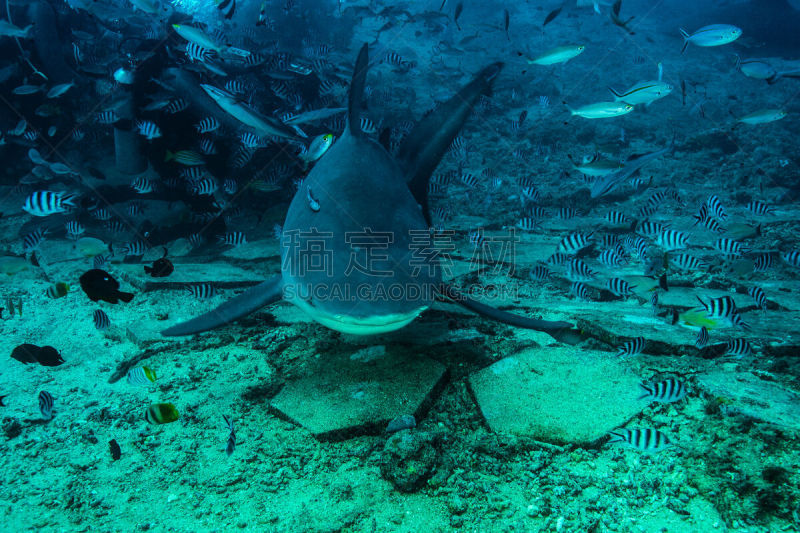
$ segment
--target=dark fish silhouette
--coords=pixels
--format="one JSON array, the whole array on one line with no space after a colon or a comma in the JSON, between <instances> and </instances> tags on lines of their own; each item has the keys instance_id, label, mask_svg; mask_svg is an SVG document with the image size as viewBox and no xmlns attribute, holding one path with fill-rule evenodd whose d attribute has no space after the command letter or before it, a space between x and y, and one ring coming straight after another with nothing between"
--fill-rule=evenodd
<instances>
[{"instance_id":1,"label":"dark fish silhouette","mask_svg":"<svg viewBox=\"0 0 800 533\"><path fill-rule=\"evenodd\" d=\"M119 445L115 439L109 440L109 447L113 462L114 461L118 461L121 457L121 449Z\"/></svg>"},{"instance_id":2,"label":"dark fish silhouette","mask_svg":"<svg viewBox=\"0 0 800 533\"><path fill-rule=\"evenodd\" d=\"M166 258L167 252L166 247L164 250L164 255L159 259L153 262L152 267L144 266L145 273L155 278L166 277L170 275L174 270L174 266L170 260Z\"/></svg>"},{"instance_id":3,"label":"dark fish silhouette","mask_svg":"<svg viewBox=\"0 0 800 533\"><path fill-rule=\"evenodd\" d=\"M612 6L612 10L610 14L611 19L614 24L628 32L628 34L633 35L636 33L626 26L636 17L632 15L627 21L623 21L619 16L621 8L621 0L617 0Z\"/></svg>"},{"instance_id":4,"label":"dark fish silhouette","mask_svg":"<svg viewBox=\"0 0 800 533\"><path fill-rule=\"evenodd\" d=\"M548 24L554 20L559 15L562 10L562 6L550 12L545 19L542 25L542 29L543 28Z\"/></svg>"},{"instance_id":5,"label":"dark fish silhouette","mask_svg":"<svg viewBox=\"0 0 800 533\"><path fill-rule=\"evenodd\" d=\"M120 285L118 281L111 276L108 272L98 269L91 269L82 275L79 280L82 289L92 301L102 300L114 304L121 300L126 303L132 301L134 294L118 290Z\"/></svg>"},{"instance_id":6,"label":"dark fish silhouette","mask_svg":"<svg viewBox=\"0 0 800 533\"><path fill-rule=\"evenodd\" d=\"M3 401L4 398L8 396L6 395L0 395L0 405L1 407L5 407L6 406L4 402Z\"/></svg>"},{"instance_id":7,"label":"dark fish silhouette","mask_svg":"<svg viewBox=\"0 0 800 533\"><path fill-rule=\"evenodd\" d=\"M454 21L459 31L461 30L458 20L463 10L463 4L464 3L460 2L458 3L455 9L454 17Z\"/></svg>"},{"instance_id":8,"label":"dark fish silhouette","mask_svg":"<svg viewBox=\"0 0 800 533\"><path fill-rule=\"evenodd\" d=\"M36 345L27 343L17 346L11 353L12 358L25 364L34 363L38 363L43 366L59 366L65 362L58 351L54 347L50 346L40 347Z\"/></svg>"}]
</instances>

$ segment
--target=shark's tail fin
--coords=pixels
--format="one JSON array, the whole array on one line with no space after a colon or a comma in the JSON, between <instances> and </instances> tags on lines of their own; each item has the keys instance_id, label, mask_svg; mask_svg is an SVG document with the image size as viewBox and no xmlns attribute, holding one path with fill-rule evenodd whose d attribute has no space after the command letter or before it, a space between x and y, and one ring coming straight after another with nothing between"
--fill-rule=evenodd
<instances>
[{"instance_id":1,"label":"shark's tail fin","mask_svg":"<svg viewBox=\"0 0 800 533\"><path fill-rule=\"evenodd\" d=\"M351 83L348 98L347 130L352 134L356 136L361 135L360 118L365 81L369 63L368 44L364 43L361 48L355 64Z\"/></svg>"}]
</instances>

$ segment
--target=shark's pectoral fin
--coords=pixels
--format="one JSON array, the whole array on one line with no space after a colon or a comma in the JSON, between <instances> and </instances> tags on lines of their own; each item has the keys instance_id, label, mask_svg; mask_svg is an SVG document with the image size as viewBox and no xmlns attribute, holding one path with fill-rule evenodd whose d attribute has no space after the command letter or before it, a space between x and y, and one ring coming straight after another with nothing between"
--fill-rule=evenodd
<instances>
[{"instance_id":1,"label":"shark's pectoral fin","mask_svg":"<svg viewBox=\"0 0 800 533\"><path fill-rule=\"evenodd\" d=\"M281 276L276 276L262 283L227 301L211 311L190 320L173 326L161 332L163 336L184 336L210 330L245 316L268 304L273 303L281 299L283 289Z\"/></svg>"},{"instance_id":2,"label":"shark's pectoral fin","mask_svg":"<svg viewBox=\"0 0 800 533\"><path fill-rule=\"evenodd\" d=\"M452 286L444 284L442 288L443 295L454 302L483 316L514 326L544 332L550 335L557 340L571 344L570 340L576 336L564 334L572 331L574 325L568 322L560 321L548 321L530 318L500 310L472 299L462 293Z\"/></svg>"}]
</instances>

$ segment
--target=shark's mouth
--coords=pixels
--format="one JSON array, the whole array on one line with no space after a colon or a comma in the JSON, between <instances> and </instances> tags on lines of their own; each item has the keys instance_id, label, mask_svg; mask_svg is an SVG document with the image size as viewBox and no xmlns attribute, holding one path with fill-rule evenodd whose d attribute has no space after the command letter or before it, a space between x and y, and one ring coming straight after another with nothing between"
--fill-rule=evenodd
<instances>
[{"instance_id":1,"label":"shark's mouth","mask_svg":"<svg viewBox=\"0 0 800 533\"><path fill-rule=\"evenodd\" d=\"M407 325L423 312L428 306L422 306L405 313L378 315L367 317L357 317L346 315L329 313L301 299L291 301L317 322L331 329L344 333L358 335L368 335L381 334L399 329Z\"/></svg>"}]
</instances>

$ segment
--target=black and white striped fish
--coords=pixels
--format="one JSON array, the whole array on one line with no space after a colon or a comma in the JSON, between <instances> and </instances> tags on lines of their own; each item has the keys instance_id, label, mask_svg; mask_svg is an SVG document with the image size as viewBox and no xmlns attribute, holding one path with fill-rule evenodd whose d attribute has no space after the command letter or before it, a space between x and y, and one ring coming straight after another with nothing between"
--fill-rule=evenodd
<instances>
[{"instance_id":1,"label":"black and white striped fish","mask_svg":"<svg viewBox=\"0 0 800 533\"><path fill-rule=\"evenodd\" d=\"M775 210L774 207L758 200L753 200L746 205L746 208L754 214L758 216L773 215Z\"/></svg>"},{"instance_id":2,"label":"black and white striped fish","mask_svg":"<svg viewBox=\"0 0 800 533\"><path fill-rule=\"evenodd\" d=\"M483 248L486 243L486 239L485 238L482 230L474 230L469 232L468 237L469 242L476 248Z\"/></svg>"},{"instance_id":3,"label":"black and white striped fish","mask_svg":"<svg viewBox=\"0 0 800 533\"><path fill-rule=\"evenodd\" d=\"M529 276L532 280L537 281L545 281L549 279L553 273L543 265L536 265L530 270Z\"/></svg>"},{"instance_id":4,"label":"black and white striped fish","mask_svg":"<svg viewBox=\"0 0 800 533\"><path fill-rule=\"evenodd\" d=\"M741 257L743 253L747 253L747 250L741 242L726 238L721 238L714 242L713 247L722 253L725 257Z\"/></svg>"},{"instance_id":5,"label":"black and white striped fish","mask_svg":"<svg viewBox=\"0 0 800 533\"><path fill-rule=\"evenodd\" d=\"M676 266L680 269L686 271L698 271L706 268L707 264L695 257L687 254L676 254L669 256L669 262L670 266Z\"/></svg>"},{"instance_id":6,"label":"black and white striped fish","mask_svg":"<svg viewBox=\"0 0 800 533\"><path fill-rule=\"evenodd\" d=\"M240 135L240 140L242 145L248 148L257 148L261 146L262 142L260 138L254 134L250 132L246 132Z\"/></svg>"},{"instance_id":7,"label":"black and white striped fish","mask_svg":"<svg viewBox=\"0 0 800 533\"><path fill-rule=\"evenodd\" d=\"M237 95L243 95L247 90L244 84L241 80L228 80L225 84L225 89L232 94Z\"/></svg>"},{"instance_id":8,"label":"black and white striped fish","mask_svg":"<svg viewBox=\"0 0 800 533\"><path fill-rule=\"evenodd\" d=\"M209 283L200 283L198 284L193 284L187 287L188 292L197 298L202 299L208 299L216 295L216 291L214 286Z\"/></svg>"},{"instance_id":9,"label":"black and white striped fish","mask_svg":"<svg viewBox=\"0 0 800 533\"><path fill-rule=\"evenodd\" d=\"M605 219L606 221L615 226L626 225L630 224L630 220L625 214L618 211L610 211L606 214Z\"/></svg>"},{"instance_id":10,"label":"black and white striped fish","mask_svg":"<svg viewBox=\"0 0 800 533\"><path fill-rule=\"evenodd\" d=\"M193 42L187 42L185 49L186 56L189 58L190 62L198 61L199 62L204 62L208 60L211 53L209 49L204 48L197 44Z\"/></svg>"},{"instance_id":11,"label":"black and white striped fish","mask_svg":"<svg viewBox=\"0 0 800 533\"><path fill-rule=\"evenodd\" d=\"M124 243L120 248L120 253L124 256L142 256L148 249L149 247L144 241L138 240L137 241Z\"/></svg>"},{"instance_id":12,"label":"black and white striped fish","mask_svg":"<svg viewBox=\"0 0 800 533\"><path fill-rule=\"evenodd\" d=\"M155 186L153 182L144 176L139 176L131 183L131 187L139 194L147 194L152 192L155 190Z\"/></svg>"},{"instance_id":13,"label":"black and white striped fish","mask_svg":"<svg viewBox=\"0 0 800 533\"><path fill-rule=\"evenodd\" d=\"M707 346L709 339L709 334L707 328L703 325L698 333L695 343L695 346L700 350Z\"/></svg>"},{"instance_id":14,"label":"black and white striped fish","mask_svg":"<svg viewBox=\"0 0 800 533\"><path fill-rule=\"evenodd\" d=\"M755 301L759 308L763 311L767 311L767 300L765 292L759 286L754 286L749 288L747 292Z\"/></svg>"},{"instance_id":15,"label":"black and white striped fish","mask_svg":"<svg viewBox=\"0 0 800 533\"><path fill-rule=\"evenodd\" d=\"M546 260L547 264L554 266L560 266L564 265L571 259L568 255L561 253L554 253Z\"/></svg>"},{"instance_id":16,"label":"black and white striped fish","mask_svg":"<svg viewBox=\"0 0 800 533\"><path fill-rule=\"evenodd\" d=\"M225 245L237 246L242 245L247 243L247 239L243 232L235 231L233 232L229 232L224 235L218 236L219 242Z\"/></svg>"},{"instance_id":17,"label":"black and white striped fish","mask_svg":"<svg viewBox=\"0 0 800 533\"><path fill-rule=\"evenodd\" d=\"M73 42L72 45L72 56L76 66L80 66L83 61L84 57L82 51L77 43Z\"/></svg>"},{"instance_id":18,"label":"black and white striped fish","mask_svg":"<svg viewBox=\"0 0 800 533\"><path fill-rule=\"evenodd\" d=\"M667 435L657 430L649 428L641 429L632 429L620 428L609 433L610 437L609 443L614 444L622 444L640 451L651 453L661 451L673 445Z\"/></svg>"},{"instance_id":19,"label":"black and white striped fish","mask_svg":"<svg viewBox=\"0 0 800 533\"><path fill-rule=\"evenodd\" d=\"M520 229L527 231L532 231L536 229L539 225L538 220L532 217L526 217L519 219L515 226Z\"/></svg>"},{"instance_id":20,"label":"black and white striped fish","mask_svg":"<svg viewBox=\"0 0 800 533\"><path fill-rule=\"evenodd\" d=\"M185 110L189 105L187 101L181 98L172 99L164 109L165 112L169 114L176 114L180 112Z\"/></svg>"},{"instance_id":21,"label":"black and white striped fish","mask_svg":"<svg viewBox=\"0 0 800 533\"><path fill-rule=\"evenodd\" d=\"M566 263L566 275L569 280L574 281L583 281L595 279L597 272L592 269L583 261L574 257Z\"/></svg>"},{"instance_id":22,"label":"black and white striped fish","mask_svg":"<svg viewBox=\"0 0 800 533\"><path fill-rule=\"evenodd\" d=\"M706 204L708 207L710 215L723 221L727 218L727 214L721 202L721 201L717 195L712 195L707 199Z\"/></svg>"},{"instance_id":23,"label":"black and white striped fish","mask_svg":"<svg viewBox=\"0 0 800 533\"><path fill-rule=\"evenodd\" d=\"M645 237L653 239L657 238L660 234L667 229L661 224L647 220L639 224L636 229L636 233Z\"/></svg>"},{"instance_id":24,"label":"black and white striped fish","mask_svg":"<svg viewBox=\"0 0 800 533\"><path fill-rule=\"evenodd\" d=\"M387 64L397 67L405 68L409 68L412 66L412 62L409 61L400 55L394 52L388 52L380 62Z\"/></svg>"},{"instance_id":25,"label":"black and white striped fish","mask_svg":"<svg viewBox=\"0 0 800 533\"><path fill-rule=\"evenodd\" d=\"M618 348L617 356L631 356L640 354L644 349L646 344L646 340L642 337L636 337L631 340L624 343L620 346Z\"/></svg>"},{"instance_id":26,"label":"black and white striped fish","mask_svg":"<svg viewBox=\"0 0 800 533\"><path fill-rule=\"evenodd\" d=\"M238 185L235 179L231 178L227 178L223 183L223 189L226 194L232 195L236 193L238 189Z\"/></svg>"},{"instance_id":27,"label":"black and white striped fish","mask_svg":"<svg viewBox=\"0 0 800 533\"><path fill-rule=\"evenodd\" d=\"M213 139L205 137L200 140L199 147L201 152L205 155L216 155L217 151L216 145ZM200 167L189 167L193 169Z\"/></svg>"},{"instance_id":28,"label":"black and white striped fish","mask_svg":"<svg viewBox=\"0 0 800 533\"><path fill-rule=\"evenodd\" d=\"M581 300L588 300L588 290L585 284L579 281L576 281L571 284L570 291L575 297Z\"/></svg>"},{"instance_id":29,"label":"black and white striped fish","mask_svg":"<svg viewBox=\"0 0 800 533\"><path fill-rule=\"evenodd\" d=\"M32 215L41 217L59 213L63 213L76 206L75 202L77 198L75 195L64 192L42 191L36 191L26 198L25 202L22 209Z\"/></svg>"},{"instance_id":30,"label":"black and white striped fish","mask_svg":"<svg viewBox=\"0 0 800 533\"><path fill-rule=\"evenodd\" d=\"M787 264L796 268L800 268L800 251L796 250L792 250L782 254L781 253L781 257Z\"/></svg>"},{"instance_id":31,"label":"black and white striped fish","mask_svg":"<svg viewBox=\"0 0 800 533\"><path fill-rule=\"evenodd\" d=\"M193 248L197 248L198 247L204 243L204 238L198 233L194 233L190 235L188 239L190 244Z\"/></svg>"},{"instance_id":32,"label":"black and white striped fish","mask_svg":"<svg viewBox=\"0 0 800 533\"><path fill-rule=\"evenodd\" d=\"M153 122L148 120L140 120L136 122L136 126L138 133L146 138L146 139L151 140L162 137L161 129Z\"/></svg>"},{"instance_id":33,"label":"black and white striped fish","mask_svg":"<svg viewBox=\"0 0 800 533\"><path fill-rule=\"evenodd\" d=\"M37 249L41 243L45 238L46 234L48 233L48 229L38 228L30 233L26 234L23 238L23 249L26 253Z\"/></svg>"},{"instance_id":34,"label":"black and white striped fish","mask_svg":"<svg viewBox=\"0 0 800 533\"><path fill-rule=\"evenodd\" d=\"M637 237L633 242L633 249L635 250L638 257L641 261L645 261L648 258L649 246L648 242L642 237Z\"/></svg>"},{"instance_id":35,"label":"black and white striped fish","mask_svg":"<svg viewBox=\"0 0 800 533\"><path fill-rule=\"evenodd\" d=\"M697 214L693 215L695 221L693 225L696 225L700 223L704 223L709 217L709 209L707 203L703 203L700 207Z\"/></svg>"},{"instance_id":36,"label":"black and white striped fish","mask_svg":"<svg viewBox=\"0 0 800 533\"><path fill-rule=\"evenodd\" d=\"M673 378L669 378L662 381L645 383L639 384L642 392L638 399L644 399L661 403L670 403L679 401L685 397L688 393L688 389L684 383Z\"/></svg>"},{"instance_id":37,"label":"black and white striped fish","mask_svg":"<svg viewBox=\"0 0 800 533\"><path fill-rule=\"evenodd\" d=\"M615 250L607 249L602 252L598 258L598 261L605 266L610 267L617 267L621 265L626 262L624 257L618 254Z\"/></svg>"},{"instance_id":38,"label":"black and white striped fish","mask_svg":"<svg viewBox=\"0 0 800 533\"><path fill-rule=\"evenodd\" d=\"M378 132L378 127L372 120L367 117L361 117L360 121L360 125L361 131L367 134L374 134Z\"/></svg>"},{"instance_id":39,"label":"black and white striped fish","mask_svg":"<svg viewBox=\"0 0 800 533\"><path fill-rule=\"evenodd\" d=\"M213 132L219 129L220 125L219 121L215 118L210 116L204 118L195 124L195 128L200 134L204 134Z\"/></svg>"},{"instance_id":40,"label":"black and white striped fish","mask_svg":"<svg viewBox=\"0 0 800 533\"><path fill-rule=\"evenodd\" d=\"M621 278L615 277L607 280L607 287L610 292L617 296L627 297L631 295L633 292L631 285L626 281Z\"/></svg>"},{"instance_id":41,"label":"black and white striped fish","mask_svg":"<svg viewBox=\"0 0 800 533\"><path fill-rule=\"evenodd\" d=\"M717 219L709 217L702 221L702 225L712 232L721 233L725 231L725 228L721 226Z\"/></svg>"},{"instance_id":42,"label":"black and white striped fish","mask_svg":"<svg viewBox=\"0 0 800 533\"><path fill-rule=\"evenodd\" d=\"M77 221L68 221L65 226L67 236L73 238L79 236L85 232L85 227Z\"/></svg>"},{"instance_id":43,"label":"black and white striped fish","mask_svg":"<svg viewBox=\"0 0 800 533\"><path fill-rule=\"evenodd\" d=\"M569 254L575 254L590 244L592 240L594 232L588 234L580 233L572 233L563 238L558 247L559 251Z\"/></svg>"},{"instance_id":44,"label":"black and white striped fish","mask_svg":"<svg viewBox=\"0 0 800 533\"><path fill-rule=\"evenodd\" d=\"M97 115L96 119L98 123L102 124L107 125L113 124L119 121L119 116L112 110L108 110L101 112Z\"/></svg>"},{"instance_id":45,"label":"black and white striped fish","mask_svg":"<svg viewBox=\"0 0 800 533\"><path fill-rule=\"evenodd\" d=\"M100 254L93 257L92 262L92 267L95 269L105 269L111 259L111 255L107 254Z\"/></svg>"},{"instance_id":46,"label":"black and white striped fish","mask_svg":"<svg viewBox=\"0 0 800 533\"><path fill-rule=\"evenodd\" d=\"M550 217L549 212L540 206L530 204L525 207L523 211L526 216L538 220Z\"/></svg>"},{"instance_id":47,"label":"black and white striped fish","mask_svg":"<svg viewBox=\"0 0 800 533\"><path fill-rule=\"evenodd\" d=\"M661 232L656 240L657 243L663 248L668 251L686 248L688 244L688 234L676 230L666 229Z\"/></svg>"},{"instance_id":48,"label":"black and white striped fish","mask_svg":"<svg viewBox=\"0 0 800 533\"><path fill-rule=\"evenodd\" d=\"M39 407L43 418L46 420L52 419L53 414L54 402L54 398L49 392L45 391L41 391L38 396Z\"/></svg>"},{"instance_id":49,"label":"black and white striped fish","mask_svg":"<svg viewBox=\"0 0 800 533\"><path fill-rule=\"evenodd\" d=\"M571 219L577 217L577 210L572 207L560 207L557 213L558 218L565 220Z\"/></svg>"},{"instance_id":50,"label":"black and white striped fish","mask_svg":"<svg viewBox=\"0 0 800 533\"><path fill-rule=\"evenodd\" d=\"M93 312L93 321L95 328L101 331L107 329L110 325L110 319L106 313L102 309L98 309Z\"/></svg>"},{"instance_id":51,"label":"black and white striped fish","mask_svg":"<svg viewBox=\"0 0 800 533\"><path fill-rule=\"evenodd\" d=\"M658 210L658 206L647 204L640 207L637 213L638 218L643 218L645 219L654 216Z\"/></svg>"},{"instance_id":52,"label":"black and white striped fish","mask_svg":"<svg viewBox=\"0 0 800 533\"><path fill-rule=\"evenodd\" d=\"M236 439L233 421L229 416L223 415L224 420L229 431L229 434L225 450L227 455L230 456L234 452L236 445Z\"/></svg>"},{"instance_id":53,"label":"black and white striped fish","mask_svg":"<svg viewBox=\"0 0 800 533\"><path fill-rule=\"evenodd\" d=\"M754 261L754 272L764 272L774 267L774 263L773 256L770 252L765 252L757 255Z\"/></svg>"},{"instance_id":54,"label":"black and white striped fish","mask_svg":"<svg viewBox=\"0 0 800 533\"><path fill-rule=\"evenodd\" d=\"M92 210L90 214L93 218L100 221L104 221L111 220L112 216L108 209L103 207Z\"/></svg>"},{"instance_id":55,"label":"black and white striped fish","mask_svg":"<svg viewBox=\"0 0 800 533\"><path fill-rule=\"evenodd\" d=\"M251 161L255 152L252 148L250 148L240 145L234 155L231 163L233 167L238 169L243 168Z\"/></svg>"},{"instance_id":56,"label":"black and white striped fish","mask_svg":"<svg viewBox=\"0 0 800 533\"><path fill-rule=\"evenodd\" d=\"M143 213L143 204L138 201L134 201L129 204L126 209L127 214L132 217L140 217Z\"/></svg>"},{"instance_id":57,"label":"black and white striped fish","mask_svg":"<svg viewBox=\"0 0 800 533\"><path fill-rule=\"evenodd\" d=\"M190 190L192 194L197 195L206 195L206 196L214 194L218 190L219 186L217 180L212 177L207 175L205 176L197 182L191 185Z\"/></svg>"},{"instance_id":58,"label":"black and white striped fish","mask_svg":"<svg viewBox=\"0 0 800 533\"><path fill-rule=\"evenodd\" d=\"M728 341L726 345L726 350L724 355L732 355L738 357L742 357L751 355L753 351L752 347L748 341L743 338L736 338Z\"/></svg>"},{"instance_id":59,"label":"black and white striped fish","mask_svg":"<svg viewBox=\"0 0 800 533\"><path fill-rule=\"evenodd\" d=\"M709 299L708 304L698 297L696 297L706 311L709 318L724 318L729 320L732 325L748 329L750 328L743 320L736 307L735 302L732 297L726 295L718 298L713 298Z\"/></svg>"},{"instance_id":60,"label":"black and white striped fish","mask_svg":"<svg viewBox=\"0 0 800 533\"><path fill-rule=\"evenodd\" d=\"M123 222L117 219L111 219L113 220L106 221L104 225L111 233L117 234L129 231L131 228Z\"/></svg>"},{"instance_id":61,"label":"black and white striped fish","mask_svg":"<svg viewBox=\"0 0 800 533\"><path fill-rule=\"evenodd\" d=\"M731 297L726 295L718 298L711 298L706 304L700 297L696 297L710 318L728 318L735 313L736 313L737 309L734 299Z\"/></svg>"}]
</instances>

